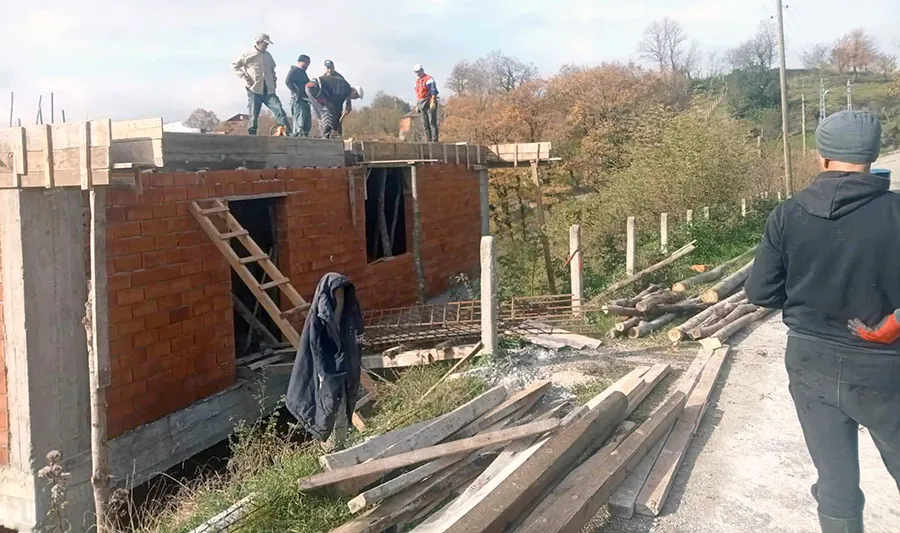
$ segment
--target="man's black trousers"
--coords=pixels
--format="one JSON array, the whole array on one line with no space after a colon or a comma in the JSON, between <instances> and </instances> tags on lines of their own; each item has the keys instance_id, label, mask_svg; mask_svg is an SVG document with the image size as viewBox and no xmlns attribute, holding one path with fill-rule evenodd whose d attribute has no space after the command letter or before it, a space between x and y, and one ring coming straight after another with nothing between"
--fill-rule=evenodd
<instances>
[{"instance_id":1,"label":"man's black trousers","mask_svg":"<svg viewBox=\"0 0 900 533\"><path fill-rule=\"evenodd\" d=\"M871 435L888 470L900 487L900 355L889 352L864 351L793 334L787 339L786 366L790 380L790 389L810 454L818 472L818 481L813 491L821 514L831 518L852 519L862 515L864 497L859 485L860 475L858 455L859 425L864 426Z\"/></svg>"}]
</instances>

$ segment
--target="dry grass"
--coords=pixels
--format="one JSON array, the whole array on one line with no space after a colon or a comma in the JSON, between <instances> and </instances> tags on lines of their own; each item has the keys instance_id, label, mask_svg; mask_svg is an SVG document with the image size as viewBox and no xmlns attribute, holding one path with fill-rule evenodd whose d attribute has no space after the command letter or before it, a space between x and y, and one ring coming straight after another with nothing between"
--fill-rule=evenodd
<instances>
[{"instance_id":1,"label":"dry grass","mask_svg":"<svg viewBox=\"0 0 900 533\"><path fill-rule=\"evenodd\" d=\"M232 442L232 456L226 474L209 476L183 488L177 495L141 517L142 526L134 529L140 533L186 533L249 494L255 494L250 514L236 530L247 533L294 532L311 533L326 532L350 518L346 500L323 494L302 494L296 488L298 479L320 472L318 457L322 453L318 444L298 442L299 427L294 426L284 429L273 416L257 423L240 425ZM375 411L369 420L366 435L353 434L351 439L360 440L367 436L435 417L456 408L485 390L487 385L475 378L466 377L447 381L423 402L420 397L448 370L446 364L411 369L401 374L395 382L378 384L379 399L375 404Z\"/></svg>"}]
</instances>

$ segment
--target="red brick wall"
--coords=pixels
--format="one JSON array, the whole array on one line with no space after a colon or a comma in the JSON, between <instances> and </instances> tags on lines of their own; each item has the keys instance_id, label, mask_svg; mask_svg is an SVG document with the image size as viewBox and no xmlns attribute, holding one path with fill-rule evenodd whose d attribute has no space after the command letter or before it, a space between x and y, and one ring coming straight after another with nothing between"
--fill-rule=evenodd
<instances>
[{"instance_id":1,"label":"red brick wall","mask_svg":"<svg viewBox=\"0 0 900 533\"><path fill-rule=\"evenodd\" d=\"M367 265L365 234L364 184L361 171L355 170L357 223L353 226L348 189L348 169L279 169L143 175L141 192L109 189L107 239L110 308L111 376L109 423L111 437L153 420L230 386L235 380L234 349L230 266L189 213L189 201L238 195L287 193L276 201L280 269L308 301L319 278L329 271L341 272L355 281L364 310L409 305L416 302L416 279L411 250L413 221L412 202L407 192L407 237L410 253ZM445 289L449 276L477 268L480 230L477 174L463 166L437 165L419 169L419 186L423 217L423 254L429 294Z\"/></svg>"},{"instance_id":2,"label":"red brick wall","mask_svg":"<svg viewBox=\"0 0 900 533\"><path fill-rule=\"evenodd\" d=\"M5 357L5 339L3 318L2 275L2 270L0 270L0 465L4 465L9 464L9 419L6 374Z\"/></svg>"}]
</instances>

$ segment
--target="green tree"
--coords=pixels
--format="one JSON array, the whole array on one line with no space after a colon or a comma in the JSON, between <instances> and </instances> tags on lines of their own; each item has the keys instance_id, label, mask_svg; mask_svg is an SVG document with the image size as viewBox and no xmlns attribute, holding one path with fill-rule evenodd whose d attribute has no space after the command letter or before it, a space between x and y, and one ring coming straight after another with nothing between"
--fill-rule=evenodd
<instances>
[{"instance_id":1,"label":"green tree","mask_svg":"<svg viewBox=\"0 0 900 533\"><path fill-rule=\"evenodd\" d=\"M734 117L739 118L758 119L763 112L768 109L777 108L780 104L780 89L778 73L774 70L750 67L732 72L726 79L728 84L727 102Z\"/></svg>"}]
</instances>

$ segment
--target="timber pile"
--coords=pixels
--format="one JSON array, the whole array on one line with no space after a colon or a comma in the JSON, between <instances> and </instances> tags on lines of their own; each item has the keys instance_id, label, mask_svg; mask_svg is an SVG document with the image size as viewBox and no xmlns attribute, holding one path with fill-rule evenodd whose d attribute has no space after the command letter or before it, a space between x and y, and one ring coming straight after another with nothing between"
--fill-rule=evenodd
<instances>
[{"instance_id":1,"label":"timber pile","mask_svg":"<svg viewBox=\"0 0 900 533\"><path fill-rule=\"evenodd\" d=\"M354 447L320 457L323 472L300 480L297 487L303 492L324 490L349 497L348 507L355 517L334 529L332 533L378 533L394 526L409 527L416 533L528 531L579 531L644 456L668 434L682 412L687 394L678 390L639 427L626 419L671 370L665 363L637 368L597 396L560 418L564 402L538 402L550 387L550 382L540 381L516 393L498 386L444 416L373 438Z\"/></svg>"},{"instance_id":2,"label":"timber pile","mask_svg":"<svg viewBox=\"0 0 900 533\"><path fill-rule=\"evenodd\" d=\"M650 285L634 297L610 301L600 309L605 315L617 315L620 319L607 335L611 338L622 337L638 338L645 337L661 329L682 315L704 310L709 306L696 297L686 299L684 293L667 290L659 285Z\"/></svg>"}]
</instances>

